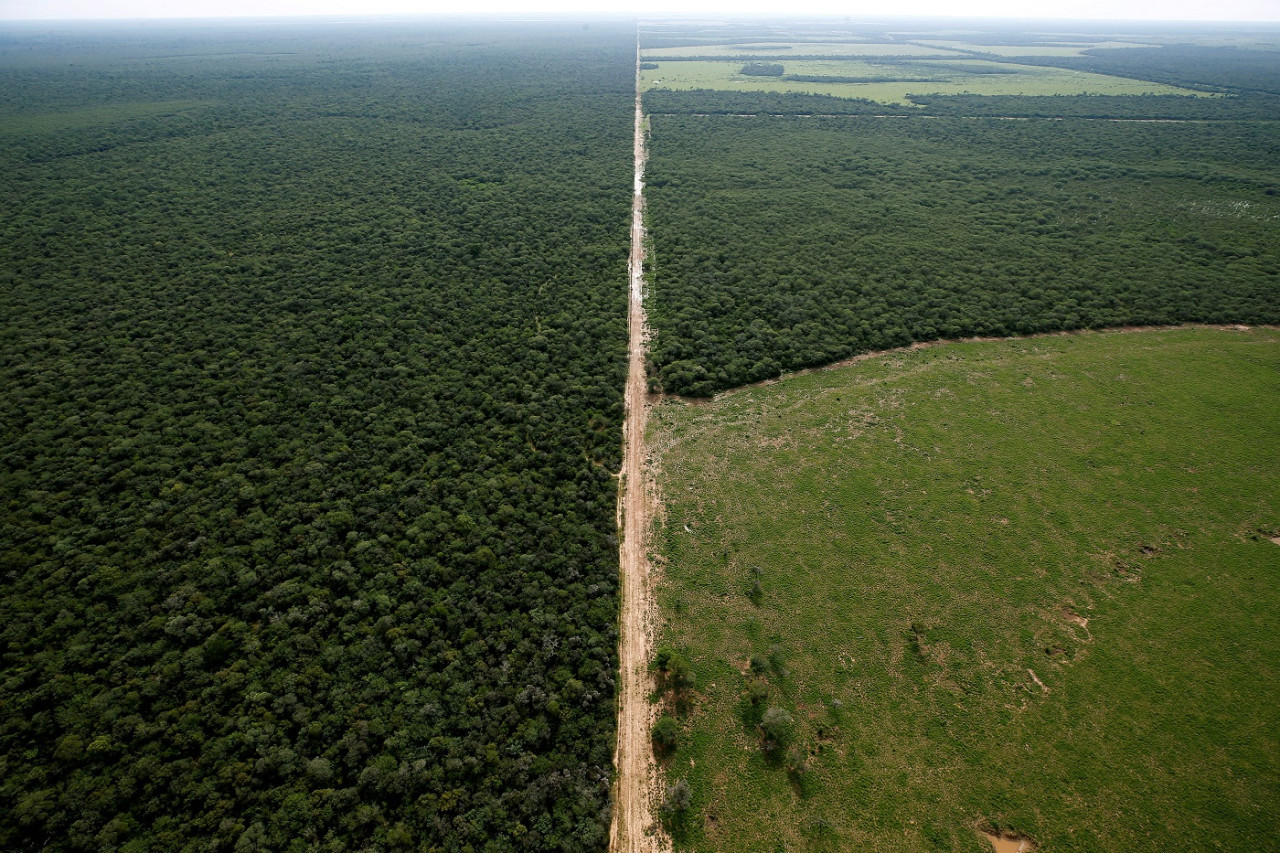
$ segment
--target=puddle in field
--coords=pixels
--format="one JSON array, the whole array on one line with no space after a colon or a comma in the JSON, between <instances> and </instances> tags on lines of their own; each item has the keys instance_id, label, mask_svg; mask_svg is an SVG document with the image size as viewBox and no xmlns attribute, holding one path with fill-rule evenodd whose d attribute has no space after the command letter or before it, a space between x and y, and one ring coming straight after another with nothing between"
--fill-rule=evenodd
<instances>
[{"instance_id":1,"label":"puddle in field","mask_svg":"<svg viewBox=\"0 0 1280 853\"><path fill-rule=\"evenodd\" d=\"M1034 850L1034 845L1029 839L1016 837L1006 837L983 831L983 835L992 845L995 853L1027 853Z\"/></svg>"}]
</instances>

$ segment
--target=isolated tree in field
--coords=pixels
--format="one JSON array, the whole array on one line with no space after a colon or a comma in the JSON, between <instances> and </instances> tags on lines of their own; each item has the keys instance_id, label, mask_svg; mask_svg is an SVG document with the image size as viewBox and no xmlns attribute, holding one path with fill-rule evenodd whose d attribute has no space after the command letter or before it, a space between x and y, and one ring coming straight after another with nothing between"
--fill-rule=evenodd
<instances>
[{"instance_id":1,"label":"isolated tree in field","mask_svg":"<svg viewBox=\"0 0 1280 853\"><path fill-rule=\"evenodd\" d=\"M798 780L802 780L810 771L809 756L800 746L793 746L787 751L785 762L787 771Z\"/></svg>"},{"instance_id":2,"label":"isolated tree in field","mask_svg":"<svg viewBox=\"0 0 1280 853\"><path fill-rule=\"evenodd\" d=\"M659 673L662 689L669 689L677 692L693 685L694 677L689 662L681 655L669 647L661 647L655 655L655 667Z\"/></svg>"},{"instance_id":3,"label":"isolated tree in field","mask_svg":"<svg viewBox=\"0 0 1280 853\"><path fill-rule=\"evenodd\" d=\"M668 715L663 715L655 724L652 730L651 735L655 750L658 754L663 755L673 752L677 744L678 732L678 726L674 718Z\"/></svg>"},{"instance_id":4,"label":"isolated tree in field","mask_svg":"<svg viewBox=\"0 0 1280 853\"><path fill-rule=\"evenodd\" d=\"M779 749L784 748L791 740L793 725L793 719L785 710L776 706L772 706L765 711L760 726L764 738L762 748L767 753L773 754Z\"/></svg>"}]
</instances>

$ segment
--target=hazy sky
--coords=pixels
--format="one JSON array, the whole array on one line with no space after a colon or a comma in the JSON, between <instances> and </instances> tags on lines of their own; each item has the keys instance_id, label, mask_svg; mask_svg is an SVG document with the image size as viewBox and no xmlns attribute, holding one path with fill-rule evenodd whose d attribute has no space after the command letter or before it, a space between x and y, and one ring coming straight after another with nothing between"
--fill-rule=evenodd
<instances>
[{"instance_id":1,"label":"hazy sky","mask_svg":"<svg viewBox=\"0 0 1280 853\"><path fill-rule=\"evenodd\" d=\"M503 14L631 12L647 15L675 12L746 13L815 13L848 15L865 20L887 15L932 15L943 16L1189 20L1280 21L1280 0L957 0L739 0L623 0L607 6L602 0L203 0L0 0L0 19L271 16L283 15L454 14L495 13Z\"/></svg>"}]
</instances>

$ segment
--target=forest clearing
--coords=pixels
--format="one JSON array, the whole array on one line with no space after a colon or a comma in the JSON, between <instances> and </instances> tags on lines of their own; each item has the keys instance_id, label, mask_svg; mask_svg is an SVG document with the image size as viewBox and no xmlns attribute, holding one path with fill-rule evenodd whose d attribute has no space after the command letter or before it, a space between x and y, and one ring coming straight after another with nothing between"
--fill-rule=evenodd
<instances>
[{"instance_id":1,"label":"forest clearing","mask_svg":"<svg viewBox=\"0 0 1280 853\"><path fill-rule=\"evenodd\" d=\"M652 126L647 179L651 386L667 396L651 413L650 439L663 510L653 535L659 611L655 740L668 794L667 822L676 850L1160 850L1181 847L1265 848L1280 812L1275 659L1280 479L1276 291L1280 139L1260 108L1280 96L1270 45L1228 54L1133 34L1094 33L1092 45L1044 34L984 34L960 45L914 33L907 48L869 32L772 43L761 26L660 32L643 53ZM1100 72L1130 95L1044 95L1019 79L1024 63L1043 81ZM1253 93L1241 93L1246 65L1262 74ZM949 78L981 67L983 80Z\"/></svg>"},{"instance_id":2,"label":"forest clearing","mask_svg":"<svg viewBox=\"0 0 1280 853\"><path fill-rule=\"evenodd\" d=\"M4 22L0 29L0 681L0 848L24 851L929 849L1158 850L1189 844L1251 850L1273 844L1276 802L1277 330L1280 317L1280 28L1257 26L1075 24L1067 31L1008 22L480 20L372 17L279 20ZM1140 336L1096 329L1163 326Z\"/></svg>"},{"instance_id":3,"label":"forest clearing","mask_svg":"<svg viewBox=\"0 0 1280 853\"><path fill-rule=\"evenodd\" d=\"M1277 809L1276 671L1279 550L1268 540L1280 529L1280 474L1273 431L1280 422L1280 331L1256 328L1087 333L993 342L950 343L885 354L727 394L697 406L665 401L652 416L665 519L654 534L662 565L660 641L691 662L695 684L678 719L678 747L663 760L668 780L687 779L694 803L676 838L678 849L864 848L990 850L980 832L1031 839L1042 850L1198 848L1230 835L1235 849L1266 848ZM763 717L771 712L785 722L773 747Z\"/></svg>"},{"instance_id":4,"label":"forest clearing","mask_svg":"<svg viewBox=\"0 0 1280 853\"><path fill-rule=\"evenodd\" d=\"M652 521L652 486L646 458L648 391L645 354L647 331L644 303L644 267L645 247L644 210L645 122L639 86L639 54L637 50L637 84L633 135L634 181L628 295L629 348L623 462L619 498L622 514L620 559L621 599L619 659L620 673L618 732L615 759L616 782L610 848L617 853L646 853L663 849L660 831L655 824L654 805L661 803L650 737L652 711L649 699L653 681L649 673L655 615L647 541Z\"/></svg>"}]
</instances>

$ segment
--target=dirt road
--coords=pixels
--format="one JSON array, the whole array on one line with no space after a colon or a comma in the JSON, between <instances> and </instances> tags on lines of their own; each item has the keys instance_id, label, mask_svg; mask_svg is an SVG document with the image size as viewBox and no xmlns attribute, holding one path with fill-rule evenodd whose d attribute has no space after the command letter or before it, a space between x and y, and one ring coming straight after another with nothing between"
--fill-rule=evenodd
<instances>
[{"instance_id":1,"label":"dirt road","mask_svg":"<svg viewBox=\"0 0 1280 853\"><path fill-rule=\"evenodd\" d=\"M609 849L615 853L651 853L663 849L662 834L654 824L656 782L650 741L651 709L648 697L651 687L648 669L652 607L646 539L652 502L646 473L644 448L647 386L645 362L646 325L643 298L644 229L643 224L644 128L639 85L639 45L637 41L637 79L634 138L634 180L629 278L629 367L625 393L624 451L623 476L620 497L622 501L620 655L621 676L617 742L615 754L616 786Z\"/></svg>"}]
</instances>

